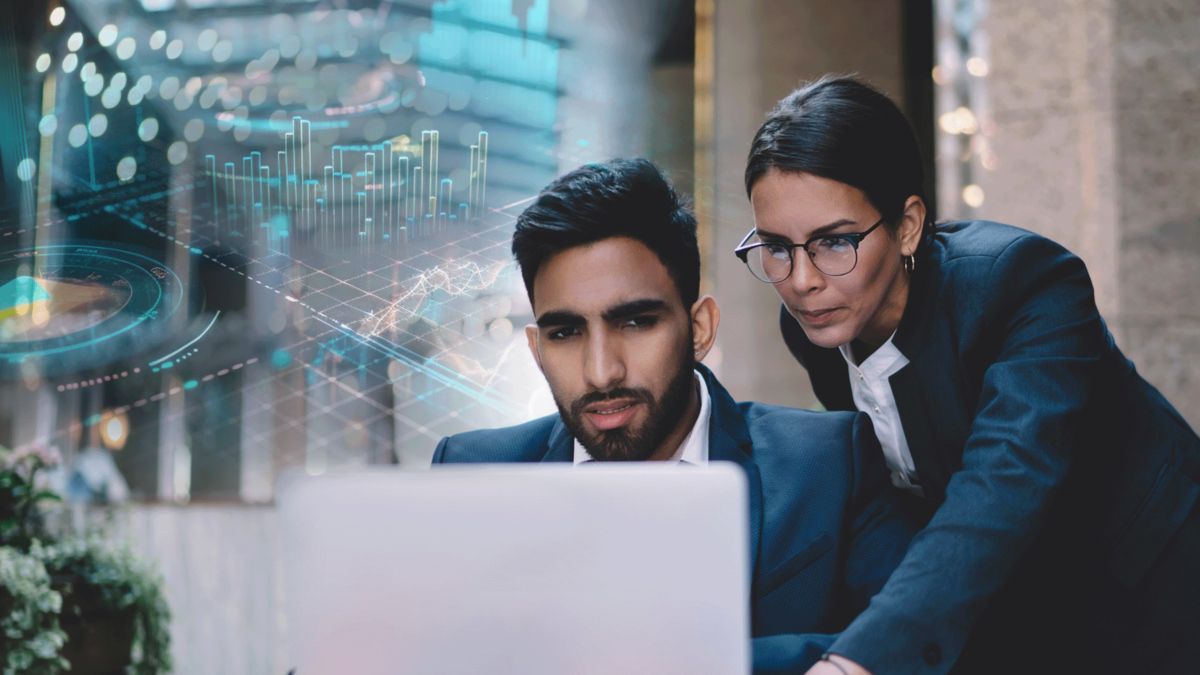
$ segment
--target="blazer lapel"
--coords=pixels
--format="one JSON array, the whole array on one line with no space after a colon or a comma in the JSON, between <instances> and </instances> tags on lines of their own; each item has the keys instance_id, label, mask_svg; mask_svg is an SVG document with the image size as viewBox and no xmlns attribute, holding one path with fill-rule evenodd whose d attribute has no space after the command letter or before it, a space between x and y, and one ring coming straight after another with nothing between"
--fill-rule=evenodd
<instances>
[{"instance_id":1,"label":"blazer lapel","mask_svg":"<svg viewBox=\"0 0 1200 675\"><path fill-rule=\"evenodd\" d=\"M698 363L696 368L705 380L710 397L709 452L710 461L731 461L742 467L748 480L750 539L750 569L751 579L756 578L755 572L758 556L762 525L762 483L758 468L752 457L753 447L747 424L741 410L708 368Z\"/></svg>"},{"instance_id":2,"label":"blazer lapel","mask_svg":"<svg viewBox=\"0 0 1200 675\"><path fill-rule=\"evenodd\" d=\"M904 314L892 342L910 362L889 378L907 443L926 497L931 503L938 504L943 500L947 477L942 475L941 467L934 452L933 425L927 414L933 409L924 398L922 382L936 372L939 366L936 356L942 350L930 348L936 340L935 319L940 271L937 264L939 257L935 236L927 238L917 255Z\"/></svg>"},{"instance_id":3,"label":"blazer lapel","mask_svg":"<svg viewBox=\"0 0 1200 675\"><path fill-rule=\"evenodd\" d=\"M548 438L547 445L547 451L540 461L545 462L574 462L574 440L560 418L555 423Z\"/></svg>"}]
</instances>

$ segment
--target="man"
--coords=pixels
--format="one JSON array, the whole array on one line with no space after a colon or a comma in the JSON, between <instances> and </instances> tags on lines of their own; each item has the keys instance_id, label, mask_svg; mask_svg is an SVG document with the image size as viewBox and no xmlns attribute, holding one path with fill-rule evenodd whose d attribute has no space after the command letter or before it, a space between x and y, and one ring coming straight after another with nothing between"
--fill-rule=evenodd
<instances>
[{"instance_id":1,"label":"man","mask_svg":"<svg viewBox=\"0 0 1200 675\"><path fill-rule=\"evenodd\" d=\"M861 413L817 413L751 403L736 404L708 369L698 363L713 345L721 313L712 297L699 297L699 255L694 218L658 170L646 160L619 160L582 167L551 184L518 219L512 245L534 310L536 324L525 327L530 348L551 389L560 413L511 428L471 432L442 439L433 462L527 462L660 461L704 466L709 461L733 461L743 468L749 480L754 655L756 672L803 672L832 640L821 634L838 631L863 609L902 558L914 530L889 500L888 477L868 417Z\"/></svg>"}]
</instances>

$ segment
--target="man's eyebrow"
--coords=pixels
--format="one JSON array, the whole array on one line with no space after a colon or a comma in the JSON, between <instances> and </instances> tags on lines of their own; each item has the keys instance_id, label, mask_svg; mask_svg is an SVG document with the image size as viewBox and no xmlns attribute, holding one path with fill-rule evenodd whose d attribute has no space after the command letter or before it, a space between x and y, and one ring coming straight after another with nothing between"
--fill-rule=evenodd
<instances>
[{"instance_id":1,"label":"man's eyebrow","mask_svg":"<svg viewBox=\"0 0 1200 675\"><path fill-rule=\"evenodd\" d=\"M585 318L578 314L567 311L549 311L536 318L536 323L539 327L543 328L551 326L562 327L582 326L586 324Z\"/></svg>"},{"instance_id":2,"label":"man's eyebrow","mask_svg":"<svg viewBox=\"0 0 1200 675\"><path fill-rule=\"evenodd\" d=\"M602 316L605 321L611 322L624 319L641 314L658 312L667 308L667 302L656 299L640 299L619 304L606 310Z\"/></svg>"},{"instance_id":3,"label":"man's eyebrow","mask_svg":"<svg viewBox=\"0 0 1200 675\"><path fill-rule=\"evenodd\" d=\"M813 230L809 236L810 238L826 234L838 228L848 225L854 225L859 223L853 220L844 218L819 227ZM760 238L764 240L783 241L791 241L789 237L765 231L760 228L756 228L756 232Z\"/></svg>"}]
</instances>

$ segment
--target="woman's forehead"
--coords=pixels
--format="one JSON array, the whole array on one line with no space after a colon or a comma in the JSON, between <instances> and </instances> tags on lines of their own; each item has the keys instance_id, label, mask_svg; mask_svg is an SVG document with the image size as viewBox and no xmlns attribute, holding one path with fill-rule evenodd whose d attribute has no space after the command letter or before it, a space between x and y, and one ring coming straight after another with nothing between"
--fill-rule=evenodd
<instances>
[{"instance_id":1,"label":"woman's forehead","mask_svg":"<svg viewBox=\"0 0 1200 675\"><path fill-rule=\"evenodd\" d=\"M841 182L807 173L792 173L773 170L766 174L755 184L751 197L756 227L766 231L804 240L814 231L839 221L848 221L855 224L862 222L868 225L876 219L875 210L861 190Z\"/></svg>"}]
</instances>

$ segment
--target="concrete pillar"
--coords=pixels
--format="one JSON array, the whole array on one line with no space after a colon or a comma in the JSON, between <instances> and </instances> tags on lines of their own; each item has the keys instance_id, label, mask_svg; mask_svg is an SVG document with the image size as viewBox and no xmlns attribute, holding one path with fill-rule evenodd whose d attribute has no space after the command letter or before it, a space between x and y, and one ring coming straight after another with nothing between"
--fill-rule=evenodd
<instances>
[{"instance_id":1,"label":"concrete pillar","mask_svg":"<svg viewBox=\"0 0 1200 675\"><path fill-rule=\"evenodd\" d=\"M986 198L976 216L1006 222L1050 236L1081 256L1086 261L1096 289L1098 305L1123 350L1194 426L1200 426L1200 221L1200 51L1200 3L1193 0L1077 0L1052 4L1027 0L993 0L981 24L990 42L989 68L985 83L994 127L983 126L995 151L994 169L978 173Z\"/></svg>"}]
</instances>

